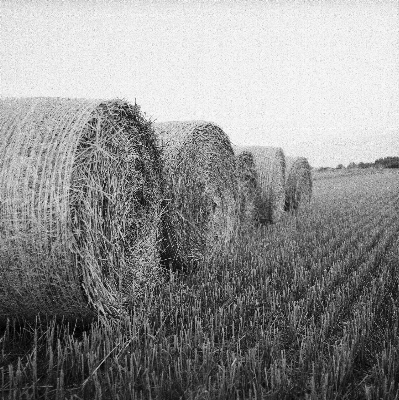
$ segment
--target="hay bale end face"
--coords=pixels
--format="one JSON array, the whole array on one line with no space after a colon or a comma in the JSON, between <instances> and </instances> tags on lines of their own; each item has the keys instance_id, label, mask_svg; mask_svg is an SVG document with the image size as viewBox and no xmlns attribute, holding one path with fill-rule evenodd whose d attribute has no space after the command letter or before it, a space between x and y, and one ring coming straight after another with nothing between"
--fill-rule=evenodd
<instances>
[{"instance_id":1,"label":"hay bale end face","mask_svg":"<svg viewBox=\"0 0 399 400\"><path fill-rule=\"evenodd\" d=\"M254 146L235 146L236 155L239 155L244 152L249 152L253 157L260 193L256 201L257 219L260 223L273 223L279 221L284 212L285 196L285 157L282 148Z\"/></svg>"},{"instance_id":2,"label":"hay bale end face","mask_svg":"<svg viewBox=\"0 0 399 400\"><path fill-rule=\"evenodd\" d=\"M286 189L285 211L298 209L300 206L309 202L312 194L312 179L311 168L307 159L303 157L286 157L287 168Z\"/></svg>"},{"instance_id":3,"label":"hay bale end face","mask_svg":"<svg viewBox=\"0 0 399 400\"><path fill-rule=\"evenodd\" d=\"M159 153L151 126L141 115L139 107L120 100L108 101L52 98L29 98L25 99L0 99L0 320L12 315L27 318L33 317L38 313L76 318L118 314L139 288L140 279L149 279L158 263L157 245L161 195L160 190L161 167Z\"/></svg>"},{"instance_id":4,"label":"hay bale end face","mask_svg":"<svg viewBox=\"0 0 399 400\"><path fill-rule=\"evenodd\" d=\"M170 260L175 268L183 268L192 262L196 262L217 251L222 251L234 236L238 226L237 199L237 184L234 171L235 160L233 151L228 137L219 127L211 123L202 121L191 121L187 122L169 122L153 124L161 144L164 167L164 180L166 185L167 219L164 223L168 251L163 255Z\"/></svg>"}]
</instances>

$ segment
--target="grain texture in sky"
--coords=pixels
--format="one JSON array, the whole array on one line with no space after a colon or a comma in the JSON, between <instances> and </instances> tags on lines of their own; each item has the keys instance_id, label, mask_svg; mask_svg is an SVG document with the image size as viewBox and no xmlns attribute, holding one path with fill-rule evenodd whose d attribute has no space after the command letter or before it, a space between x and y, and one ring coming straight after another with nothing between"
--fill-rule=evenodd
<instances>
[{"instance_id":1,"label":"grain texture in sky","mask_svg":"<svg viewBox=\"0 0 399 400\"><path fill-rule=\"evenodd\" d=\"M148 116L157 121L200 119L212 121L222 127L235 144L279 146L289 155L306 156L313 166L335 166L339 163L370 161L389 155L397 156L399 152L399 34L398 2L394 1L359 1L355 2L319 1L193 1L176 2L74 1L1 2L1 96L42 96L107 98L122 97L132 102L137 101Z\"/></svg>"}]
</instances>

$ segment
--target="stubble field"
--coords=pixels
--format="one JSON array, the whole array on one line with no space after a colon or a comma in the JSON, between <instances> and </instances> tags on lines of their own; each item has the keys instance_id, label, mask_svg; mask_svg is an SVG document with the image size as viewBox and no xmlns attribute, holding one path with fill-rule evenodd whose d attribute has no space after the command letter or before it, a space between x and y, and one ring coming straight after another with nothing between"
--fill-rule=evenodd
<instances>
[{"instance_id":1,"label":"stubble field","mask_svg":"<svg viewBox=\"0 0 399 400\"><path fill-rule=\"evenodd\" d=\"M387 171L347 175L315 176L312 204L295 214L287 214L280 223L245 232L231 249L230 254L208 262L195 271L188 271L184 274L170 273L168 280L155 291L147 293L143 302L134 309L130 320L94 323L85 327L51 321L21 325L12 320L0 333L0 398L9 399L156 399L296 399L392 399L399 398L399 217L399 173Z\"/></svg>"}]
</instances>

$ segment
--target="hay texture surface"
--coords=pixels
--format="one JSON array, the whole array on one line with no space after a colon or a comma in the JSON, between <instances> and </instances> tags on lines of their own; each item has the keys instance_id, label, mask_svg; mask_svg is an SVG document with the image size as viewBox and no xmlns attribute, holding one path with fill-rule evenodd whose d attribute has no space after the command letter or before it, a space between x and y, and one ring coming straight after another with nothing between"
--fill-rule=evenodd
<instances>
[{"instance_id":1,"label":"hay texture surface","mask_svg":"<svg viewBox=\"0 0 399 400\"><path fill-rule=\"evenodd\" d=\"M252 155L257 176L260 193L259 197L255 200L256 204L256 218L261 223L273 223L279 221L284 212L285 198L285 157L282 149L273 147L249 146L235 146L237 157L244 152L248 152Z\"/></svg>"},{"instance_id":2,"label":"hay texture surface","mask_svg":"<svg viewBox=\"0 0 399 400\"><path fill-rule=\"evenodd\" d=\"M212 123L201 121L191 121L187 122L169 122L153 124L162 147L162 155L164 163L164 179L166 186L166 198L168 213L168 220L165 225L165 235L167 239L169 251L165 255L179 268L193 261L198 261L217 251L222 251L234 236L238 225L237 220L237 184L234 171L235 167L234 154L229 139L222 129Z\"/></svg>"},{"instance_id":3,"label":"hay texture surface","mask_svg":"<svg viewBox=\"0 0 399 400\"><path fill-rule=\"evenodd\" d=\"M249 228L258 222L257 208L258 208L261 197L258 175L256 169L254 158L251 152L244 151L236 156L236 172L238 184L238 194L239 198L238 202L239 214L240 228L244 229Z\"/></svg>"},{"instance_id":4,"label":"hay texture surface","mask_svg":"<svg viewBox=\"0 0 399 400\"><path fill-rule=\"evenodd\" d=\"M303 157L287 157L286 160L287 167L286 188L285 210L295 210L302 205L307 203L310 201L312 193L312 179L311 168L307 159Z\"/></svg>"},{"instance_id":5,"label":"hay texture surface","mask_svg":"<svg viewBox=\"0 0 399 400\"><path fill-rule=\"evenodd\" d=\"M157 242L160 201L160 158L151 126L142 116L138 107L119 100L107 101L48 98L29 98L25 99L0 99L0 320L11 315L29 318L39 312L47 314L83 318L98 314L117 315L138 289L137 282L149 278L158 262Z\"/></svg>"}]
</instances>

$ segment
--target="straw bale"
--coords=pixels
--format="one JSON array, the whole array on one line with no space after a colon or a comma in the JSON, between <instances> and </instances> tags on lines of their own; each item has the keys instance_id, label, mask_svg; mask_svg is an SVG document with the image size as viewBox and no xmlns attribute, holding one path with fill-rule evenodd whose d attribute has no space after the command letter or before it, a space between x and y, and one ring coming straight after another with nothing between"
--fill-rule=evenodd
<instances>
[{"instance_id":1,"label":"straw bale","mask_svg":"<svg viewBox=\"0 0 399 400\"><path fill-rule=\"evenodd\" d=\"M154 124L154 128L162 146L162 156L164 164L164 177L168 214L168 220L165 226L165 234L169 251L165 253L175 268L181 268L191 263L196 262L218 251L223 251L234 236L238 227L237 198L237 184L234 171L235 167L234 154L229 139L222 129L212 123L203 121L188 121L186 122L167 122Z\"/></svg>"},{"instance_id":2,"label":"straw bale","mask_svg":"<svg viewBox=\"0 0 399 400\"><path fill-rule=\"evenodd\" d=\"M253 155L249 151L244 151L236 156L236 172L238 184L238 190L239 200L238 200L240 224L240 229L245 229L251 227L258 222L257 209L261 196L260 188L258 182L258 175L257 173Z\"/></svg>"},{"instance_id":3,"label":"straw bale","mask_svg":"<svg viewBox=\"0 0 399 400\"><path fill-rule=\"evenodd\" d=\"M307 159L303 157L286 157L287 168L286 183L286 191L285 210L295 210L301 206L301 204L305 204L309 202L312 194L312 179L311 168Z\"/></svg>"},{"instance_id":4,"label":"straw bale","mask_svg":"<svg viewBox=\"0 0 399 400\"><path fill-rule=\"evenodd\" d=\"M282 148L255 146L235 146L235 150L238 155L244 152L248 152L252 154L255 165L260 191L260 195L256 201L257 219L260 223L273 223L278 221L282 216L284 211L285 197L285 157Z\"/></svg>"},{"instance_id":5,"label":"straw bale","mask_svg":"<svg viewBox=\"0 0 399 400\"><path fill-rule=\"evenodd\" d=\"M30 318L39 313L69 317L89 318L96 315L118 315L138 292L144 280L152 278L159 263L159 253L157 249L161 191L160 186L162 169L159 152L151 124L144 119L137 105L133 106L122 100L111 101L51 98L0 99L0 320L12 315Z\"/></svg>"}]
</instances>

